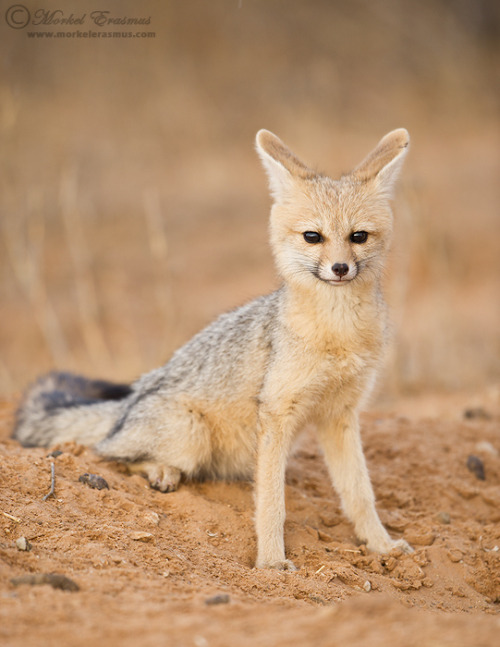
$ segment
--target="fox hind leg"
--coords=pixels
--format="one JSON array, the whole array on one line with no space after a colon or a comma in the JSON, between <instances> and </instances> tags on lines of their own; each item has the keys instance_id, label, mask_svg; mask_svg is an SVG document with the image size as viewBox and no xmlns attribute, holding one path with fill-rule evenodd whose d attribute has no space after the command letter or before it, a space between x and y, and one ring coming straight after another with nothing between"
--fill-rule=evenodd
<instances>
[{"instance_id":1,"label":"fox hind leg","mask_svg":"<svg viewBox=\"0 0 500 647\"><path fill-rule=\"evenodd\" d=\"M200 474L206 466L210 467L211 453L210 431L203 417L197 416L194 407L187 404L170 401L146 393L143 397L132 403L105 439L96 446L96 451L105 458L121 461L126 464L130 472L144 475L152 487L163 492L171 492L177 489L182 475L190 478Z\"/></svg>"}]
</instances>

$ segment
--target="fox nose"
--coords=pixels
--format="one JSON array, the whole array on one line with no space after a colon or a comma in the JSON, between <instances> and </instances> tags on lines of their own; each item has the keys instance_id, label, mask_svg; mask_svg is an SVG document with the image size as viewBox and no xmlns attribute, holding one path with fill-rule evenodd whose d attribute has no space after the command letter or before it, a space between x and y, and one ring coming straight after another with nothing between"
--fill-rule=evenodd
<instances>
[{"instance_id":1,"label":"fox nose","mask_svg":"<svg viewBox=\"0 0 500 647\"><path fill-rule=\"evenodd\" d=\"M336 263L332 266L332 270L334 274L341 278L347 274L349 270L349 266L345 263Z\"/></svg>"}]
</instances>

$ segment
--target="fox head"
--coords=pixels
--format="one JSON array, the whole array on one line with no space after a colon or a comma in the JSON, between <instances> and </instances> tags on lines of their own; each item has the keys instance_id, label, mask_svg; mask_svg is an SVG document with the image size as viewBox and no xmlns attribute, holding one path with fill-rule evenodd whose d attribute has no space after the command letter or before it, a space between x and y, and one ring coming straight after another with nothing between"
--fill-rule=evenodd
<instances>
[{"instance_id":1,"label":"fox head","mask_svg":"<svg viewBox=\"0 0 500 647\"><path fill-rule=\"evenodd\" d=\"M271 244L279 272L287 282L307 286L322 284L337 289L377 279L381 272L392 234L392 214L390 205L393 189L409 144L409 135L405 129L398 129L387 134L367 157L351 172L336 180L315 172L296 157L276 135L261 129L256 136L256 147L267 173L274 202L270 222Z\"/></svg>"}]
</instances>

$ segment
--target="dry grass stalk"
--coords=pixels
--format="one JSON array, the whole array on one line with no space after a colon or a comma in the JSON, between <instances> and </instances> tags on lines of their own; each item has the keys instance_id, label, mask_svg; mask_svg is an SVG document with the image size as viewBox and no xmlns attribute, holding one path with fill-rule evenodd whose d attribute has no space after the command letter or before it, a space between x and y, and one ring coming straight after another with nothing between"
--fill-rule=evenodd
<instances>
[{"instance_id":1,"label":"dry grass stalk","mask_svg":"<svg viewBox=\"0 0 500 647\"><path fill-rule=\"evenodd\" d=\"M69 352L64 333L58 316L49 299L47 285L45 284L42 260L45 242L45 224L40 206L38 197L30 194L31 204L25 215L21 215L18 219L11 217L3 220L3 235L8 258L21 292L28 303L34 318L54 362L61 366L68 361Z\"/></svg>"},{"instance_id":2,"label":"dry grass stalk","mask_svg":"<svg viewBox=\"0 0 500 647\"><path fill-rule=\"evenodd\" d=\"M21 519L2 511L0 511L1 514L7 518L15 522L16 523L20 523L21 521Z\"/></svg>"},{"instance_id":3,"label":"dry grass stalk","mask_svg":"<svg viewBox=\"0 0 500 647\"><path fill-rule=\"evenodd\" d=\"M163 329L171 331L175 329L177 308L175 307L172 288L173 282L168 250L168 242L158 190L150 188L144 191L143 197L144 213L148 234L149 248L155 267L155 287L154 292L156 301L163 320ZM170 349L168 342L165 338L165 348L159 350L159 355L163 357Z\"/></svg>"},{"instance_id":4,"label":"dry grass stalk","mask_svg":"<svg viewBox=\"0 0 500 647\"><path fill-rule=\"evenodd\" d=\"M61 178L59 196L61 214L65 228L66 239L73 265L75 276L75 286L82 333L91 362L98 366L109 365L111 361L110 351L105 339L99 319L99 306L96 287L92 271L92 258L87 241L78 201L77 173L74 166L64 172Z\"/></svg>"},{"instance_id":5,"label":"dry grass stalk","mask_svg":"<svg viewBox=\"0 0 500 647\"><path fill-rule=\"evenodd\" d=\"M42 500L45 501L50 497L55 495L55 466L54 461L51 461L51 486L49 492L45 495L43 496Z\"/></svg>"}]
</instances>

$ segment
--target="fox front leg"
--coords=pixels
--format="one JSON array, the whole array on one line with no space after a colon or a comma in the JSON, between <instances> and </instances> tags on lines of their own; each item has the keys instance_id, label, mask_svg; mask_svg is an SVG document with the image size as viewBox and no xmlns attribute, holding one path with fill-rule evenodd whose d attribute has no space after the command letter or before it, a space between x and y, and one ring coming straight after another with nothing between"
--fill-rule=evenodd
<instances>
[{"instance_id":1,"label":"fox front leg","mask_svg":"<svg viewBox=\"0 0 500 647\"><path fill-rule=\"evenodd\" d=\"M261 419L262 431L259 439L256 474L256 529L258 550L256 564L257 568L270 568L282 570L296 570L294 564L285 557L284 536L285 506L285 473L287 458L292 438L282 432L282 427L279 423L279 417L271 414L261 413Z\"/></svg>"},{"instance_id":2,"label":"fox front leg","mask_svg":"<svg viewBox=\"0 0 500 647\"><path fill-rule=\"evenodd\" d=\"M334 486L340 496L345 514L353 524L358 539L365 542L369 550L380 553L387 553L394 548L400 548L405 552L412 552L412 548L402 539L393 541L379 519L375 506L375 499L362 447L359 428L358 414L354 411L346 410L336 418L335 422L319 427L318 432L323 449L325 458Z\"/></svg>"}]
</instances>

